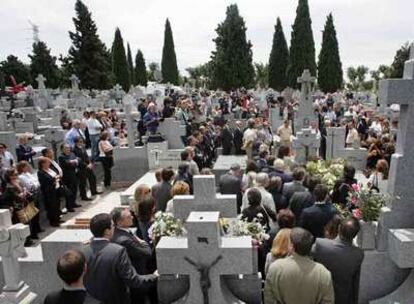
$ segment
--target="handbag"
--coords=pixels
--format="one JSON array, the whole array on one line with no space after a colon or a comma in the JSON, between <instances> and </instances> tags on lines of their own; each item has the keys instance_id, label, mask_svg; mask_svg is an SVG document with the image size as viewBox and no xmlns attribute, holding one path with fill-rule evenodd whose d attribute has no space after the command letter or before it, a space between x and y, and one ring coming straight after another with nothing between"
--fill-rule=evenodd
<instances>
[{"instance_id":1,"label":"handbag","mask_svg":"<svg viewBox=\"0 0 414 304\"><path fill-rule=\"evenodd\" d=\"M20 223L27 224L39 213L39 209L35 206L34 202L29 202L25 207L21 209L16 211L16 215Z\"/></svg>"}]
</instances>

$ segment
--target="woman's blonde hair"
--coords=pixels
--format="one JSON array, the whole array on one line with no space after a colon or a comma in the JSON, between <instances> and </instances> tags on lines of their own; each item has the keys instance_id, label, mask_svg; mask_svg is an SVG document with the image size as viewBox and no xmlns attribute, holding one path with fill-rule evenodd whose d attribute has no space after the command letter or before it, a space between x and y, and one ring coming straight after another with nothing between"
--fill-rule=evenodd
<instances>
[{"instance_id":1,"label":"woman's blonde hair","mask_svg":"<svg viewBox=\"0 0 414 304\"><path fill-rule=\"evenodd\" d=\"M145 184L138 185L134 193L134 201L131 206L133 212L137 215L138 215L138 209L139 203L149 196L151 195L151 190L149 186Z\"/></svg>"},{"instance_id":2,"label":"woman's blonde hair","mask_svg":"<svg viewBox=\"0 0 414 304\"><path fill-rule=\"evenodd\" d=\"M273 257L278 258L282 258L286 257L289 253L290 247L290 239L291 229L289 228L284 228L280 230L279 231L273 241L271 251Z\"/></svg>"},{"instance_id":3,"label":"woman's blonde hair","mask_svg":"<svg viewBox=\"0 0 414 304\"><path fill-rule=\"evenodd\" d=\"M171 196L173 197L176 195L186 195L190 194L190 189L189 185L185 182L181 181L178 181L172 186L171 191Z\"/></svg>"}]
</instances>

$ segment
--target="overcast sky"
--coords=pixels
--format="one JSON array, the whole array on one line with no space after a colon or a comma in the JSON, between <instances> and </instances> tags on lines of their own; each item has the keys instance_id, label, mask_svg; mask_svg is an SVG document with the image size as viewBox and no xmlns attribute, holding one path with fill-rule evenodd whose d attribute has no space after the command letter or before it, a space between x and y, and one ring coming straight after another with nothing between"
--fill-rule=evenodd
<instances>
[{"instance_id":1,"label":"overcast sky","mask_svg":"<svg viewBox=\"0 0 414 304\"><path fill-rule=\"evenodd\" d=\"M124 40L130 43L134 54L138 48L143 51L147 64L152 61L160 62L162 48L165 18L169 18L172 26L178 63L181 72L188 67L207 62L214 47L213 39L216 35L215 30L218 23L224 20L226 6L236 2L247 26L247 37L253 43L254 62L267 62L271 47L276 17L281 18L288 44L290 44L291 27L294 21L297 1L293 0L136 0L84 0L97 24L100 37L109 47L112 43L115 28L120 27ZM414 24L413 20L414 0L309 0L313 31L318 56L321 40L321 33L328 13L333 12L338 37L341 57L344 67L363 64L375 69L380 64L390 64L397 49L405 42L414 39ZM10 53L16 55L25 62L29 62L27 54L31 52L32 36L28 19L40 27L40 39L46 42L52 50L53 55L66 54L71 42L68 35L68 30L73 30L74 0L1 0L0 17L0 60L4 60Z\"/></svg>"}]
</instances>

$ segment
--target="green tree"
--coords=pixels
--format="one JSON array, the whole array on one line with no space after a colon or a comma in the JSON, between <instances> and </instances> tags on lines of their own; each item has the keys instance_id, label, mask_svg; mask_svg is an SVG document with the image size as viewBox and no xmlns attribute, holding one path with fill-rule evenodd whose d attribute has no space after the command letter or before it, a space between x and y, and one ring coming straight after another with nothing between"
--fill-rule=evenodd
<instances>
[{"instance_id":1,"label":"green tree","mask_svg":"<svg viewBox=\"0 0 414 304\"><path fill-rule=\"evenodd\" d=\"M132 55L129 43L127 45L127 56L128 66L130 77L130 82L132 85L136 85L135 76L134 65L132 57Z\"/></svg>"},{"instance_id":2,"label":"green tree","mask_svg":"<svg viewBox=\"0 0 414 304\"><path fill-rule=\"evenodd\" d=\"M63 56L61 53L58 60L60 61L59 77L60 79L59 82L61 87L63 87L67 88L71 86L71 82L70 79L71 75L76 73L75 71L72 63L69 56Z\"/></svg>"},{"instance_id":3,"label":"green tree","mask_svg":"<svg viewBox=\"0 0 414 304\"><path fill-rule=\"evenodd\" d=\"M372 88L372 85L368 85L364 82L366 82L366 77L368 73L369 69L368 67L361 65L357 67L349 67L347 70L347 76L349 80L348 84L347 85L348 89L355 91L356 91L360 90L365 88L363 87L371 86Z\"/></svg>"},{"instance_id":4,"label":"green tree","mask_svg":"<svg viewBox=\"0 0 414 304\"><path fill-rule=\"evenodd\" d=\"M11 78L12 75L18 83L23 83L27 85L31 83L31 78L29 66L26 65L22 62L17 57L13 55L9 55L6 60L0 62L0 71L4 76L4 81L6 86L12 86L13 84Z\"/></svg>"},{"instance_id":5,"label":"green tree","mask_svg":"<svg viewBox=\"0 0 414 304\"><path fill-rule=\"evenodd\" d=\"M107 89L111 87L112 83L111 65L110 56L108 51L104 44L100 39L97 33L97 28L95 23L92 19L92 16L88 9L81 0L77 0L75 6L76 14L77 16L73 20L75 27L75 32L69 32L70 39L72 40L72 45L69 51L69 59L77 76L79 77L82 87L90 89Z\"/></svg>"},{"instance_id":6,"label":"green tree","mask_svg":"<svg viewBox=\"0 0 414 304\"><path fill-rule=\"evenodd\" d=\"M216 50L212 52L212 83L213 87L229 90L241 87L251 87L254 83L254 70L252 58L252 44L246 38L246 28L244 20L240 15L236 3L227 7L225 22L220 23L216 29L217 37L213 40L216 45Z\"/></svg>"},{"instance_id":7,"label":"green tree","mask_svg":"<svg viewBox=\"0 0 414 304\"><path fill-rule=\"evenodd\" d=\"M175 50L173 36L171 26L169 21L167 18L165 25L164 39L164 43L162 55L161 67L163 82L166 83L170 82L171 83L177 85L179 84L179 75Z\"/></svg>"},{"instance_id":8,"label":"green tree","mask_svg":"<svg viewBox=\"0 0 414 304\"><path fill-rule=\"evenodd\" d=\"M135 59L135 80L137 85L147 86L148 78L145 61L143 54L140 49L139 51L138 49Z\"/></svg>"},{"instance_id":9,"label":"green tree","mask_svg":"<svg viewBox=\"0 0 414 304\"><path fill-rule=\"evenodd\" d=\"M269 65L261 63L256 63L254 64L255 68L255 84L260 87L263 88L267 88L269 85L268 78L269 80Z\"/></svg>"},{"instance_id":10,"label":"green tree","mask_svg":"<svg viewBox=\"0 0 414 304\"><path fill-rule=\"evenodd\" d=\"M268 72L268 82L270 87L276 90L281 91L286 88L287 84L287 80L286 73L289 60L289 52L287 44L283 30L280 18L278 16L273 38L273 42L272 49L270 54Z\"/></svg>"},{"instance_id":11,"label":"green tree","mask_svg":"<svg viewBox=\"0 0 414 304\"><path fill-rule=\"evenodd\" d=\"M40 41L32 44L33 52L29 57L31 60L30 68L32 81L32 86L37 87L36 77L41 73L47 80L47 87L54 88L59 87L60 83L59 74L59 70L56 64L56 57L52 56L50 51L47 47L46 43Z\"/></svg>"},{"instance_id":12,"label":"green tree","mask_svg":"<svg viewBox=\"0 0 414 304\"><path fill-rule=\"evenodd\" d=\"M299 0L298 6L296 12L296 17L292 28L291 41L289 56L289 62L287 72L288 83L291 88L299 88L299 84L297 83L297 79L303 72L306 68L310 71L311 75L316 76L315 47L311 24L308 2L307 0Z\"/></svg>"},{"instance_id":13,"label":"green tree","mask_svg":"<svg viewBox=\"0 0 414 304\"><path fill-rule=\"evenodd\" d=\"M122 36L119 28L116 28L115 35L112 47L112 71L114 75L116 83L120 84L125 91L129 90L131 82L130 81L130 73Z\"/></svg>"},{"instance_id":14,"label":"green tree","mask_svg":"<svg viewBox=\"0 0 414 304\"><path fill-rule=\"evenodd\" d=\"M401 46L401 48L396 52L393 63L391 65L391 69L390 78L402 78L404 69L405 61L409 60L410 46L408 42Z\"/></svg>"},{"instance_id":15,"label":"green tree","mask_svg":"<svg viewBox=\"0 0 414 304\"><path fill-rule=\"evenodd\" d=\"M338 43L334 22L332 14L329 14L326 21L325 26L323 33L322 46L319 56L318 69L318 83L320 88L326 93L331 92L329 93L335 92L342 87L343 83L343 75L342 64L340 58Z\"/></svg>"}]
</instances>

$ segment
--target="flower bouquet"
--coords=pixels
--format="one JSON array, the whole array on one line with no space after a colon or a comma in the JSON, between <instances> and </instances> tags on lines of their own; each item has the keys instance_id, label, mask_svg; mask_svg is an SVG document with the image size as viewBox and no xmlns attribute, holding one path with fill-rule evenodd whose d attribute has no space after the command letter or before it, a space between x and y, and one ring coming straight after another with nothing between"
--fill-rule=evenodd
<instances>
[{"instance_id":1,"label":"flower bouquet","mask_svg":"<svg viewBox=\"0 0 414 304\"><path fill-rule=\"evenodd\" d=\"M344 162L341 158L336 160L333 160L329 162L320 160L318 161L312 161L308 162L306 166L306 170L309 175L319 177L323 183L327 185L330 190L332 190L334 186L337 179L343 175Z\"/></svg>"},{"instance_id":2,"label":"flower bouquet","mask_svg":"<svg viewBox=\"0 0 414 304\"><path fill-rule=\"evenodd\" d=\"M236 221L235 220L229 228L230 234L234 236L251 236L255 240L259 242L265 241L265 240L269 239L269 235L266 233L265 228L261 223L259 218L255 218L252 222L248 222L242 218L240 214ZM259 212L258 217L262 216Z\"/></svg>"},{"instance_id":3,"label":"flower bouquet","mask_svg":"<svg viewBox=\"0 0 414 304\"><path fill-rule=\"evenodd\" d=\"M182 236L186 234L186 231L182 222L182 221L176 218L170 213L164 213L160 211L155 214L155 220L149 231L150 236L153 240L164 236Z\"/></svg>"},{"instance_id":4,"label":"flower bouquet","mask_svg":"<svg viewBox=\"0 0 414 304\"><path fill-rule=\"evenodd\" d=\"M381 208L388 204L391 200L391 196L387 194L380 193L374 192L366 188L361 187L354 183L348 197L348 205L350 210L352 210L352 215L356 218L362 220L366 222L373 222L378 220L381 210Z\"/></svg>"}]
</instances>

